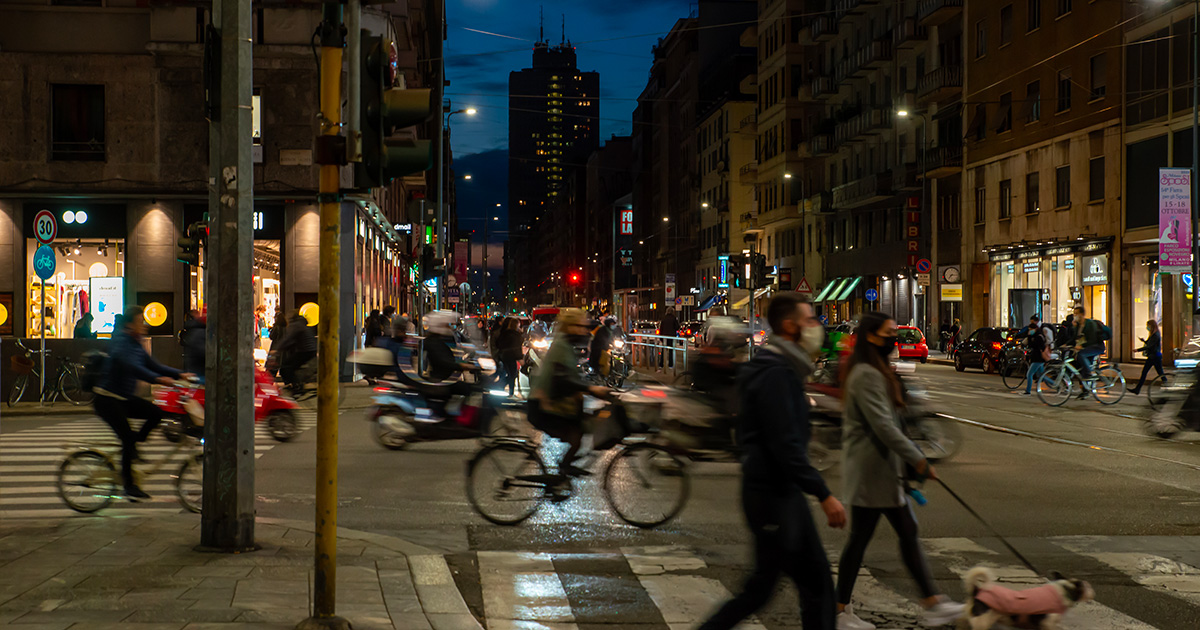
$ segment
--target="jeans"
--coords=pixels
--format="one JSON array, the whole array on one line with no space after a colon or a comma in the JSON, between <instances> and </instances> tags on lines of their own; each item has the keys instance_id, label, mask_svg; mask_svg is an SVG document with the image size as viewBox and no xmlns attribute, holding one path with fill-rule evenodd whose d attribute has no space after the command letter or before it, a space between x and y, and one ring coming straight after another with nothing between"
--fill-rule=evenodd
<instances>
[{"instance_id":1,"label":"jeans","mask_svg":"<svg viewBox=\"0 0 1200 630\"><path fill-rule=\"evenodd\" d=\"M838 603L849 605L852 593L867 546L872 537L880 516L885 516L898 535L902 559L908 571L917 583L921 598L928 598L939 594L934 584L930 569L919 542L917 522L910 503L902 507L884 508L873 508L851 505L850 520L850 536L840 558L838 580Z\"/></svg>"},{"instance_id":2,"label":"jeans","mask_svg":"<svg viewBox=\"0 0 1200 630\"><path fill-rule=\"evenodd\" d=\"M1035 381L1038 381L1045 373L1045 362L1036 362L1030 364L1027 372L1026 387L1025 393L1027 394L1031 393L1031 389Z\"/></svg>"},{"instance_id":3,"label":"jeans","mask_svg":"<svg viewBox=\"0 0 1200 630\"><path fill-rule=\"evenodd\" d=\"M1091 367L1094 363L1094 359L1103 353L1105 348L1103 344L1088 346L1082 349L1077 352L1074 361L1083 379L1088 379L1092 378Z\"/></svg>"},{"instance_id":4,"label":"jeans","mask_svg":"<svg viewBox=\"0 0 1200 630\"><path fill-rule=\"evenodd\" d=\"M122 445L122 478L126 488L133 487L134 483L132 466L137 454L136 443L145 441L153 429L161 422L162 412L158 407L143 399L132 396L123 401L109 396L97 394L94 400L94 406L97 413L115 432ZM128 418L145 419L139 431L133 431Z\"/></svg>"},{"instance_id":5,"label":"jeans","mask_svg":"<svg viewBox=\"0 0 1200 630\"><path fill-rule=\"evenodd\" d=\"M1142 387L1151 368L1154 368L1159 376L1163 376L1164 372L1162 365L1162 354L1157 354L1152 356L1148 356L1144 364L1139 381L1134 388L1134 393L1139 392Z\"/></svg>"},{"instance_id":6,"label":"jeans","mask_svg":"<svg viewBox=\"0 0 1200 630\"><path fill-rule=\"evenodd\" d=\"M834 630L836 610L830 566L805 496L797 491L781 493L743 487L743 508L754 538L755 566L739 594L725 604L710 618L700 626L698 630L729 630L766 604L773 594L781 572L791 578L799 593L803 630Z\"/></svg>"}]
</instances>

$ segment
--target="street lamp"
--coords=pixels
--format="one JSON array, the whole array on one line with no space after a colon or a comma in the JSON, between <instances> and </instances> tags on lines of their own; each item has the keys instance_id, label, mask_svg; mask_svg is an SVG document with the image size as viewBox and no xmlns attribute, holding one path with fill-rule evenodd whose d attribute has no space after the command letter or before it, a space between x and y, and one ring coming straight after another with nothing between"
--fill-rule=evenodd
<instances>
[{"instance_id":1,"label":"street lamp","mask_svg":"<svg viewBox=\"0 0 1200 630\"><path fill-rule=\"evenodd\" d=\"M926 208L927 168L927 130L930 123L926 112L915 113L922 118L921 135L921 155L920 159L921 179L920 212L924 219ZM897 118L910 118L913 114L906 109L900 109L896 111ZM926 291L926 309L933 309L932 293ZM914 318L916 315L915 308L916 296L914 291L913 297L914 307ZM904 279L903 275L897 276ZM929 224L932 225L932 217Z\"/></svg>"},{"instance_id":2,"label":"street lamp","mask_svg":"<svg viewBox=\"0 0 1200 630\"><path fill-rule=\"evenodd\" d=\"M792 179L793 175L789 172L785 172L783 176L784 179Z\"/></svg>"},{"instance_id":3,"label":"street lamp","mask_svg":"<svg viewBox=\"0 0 1200 630\"><path fill-rule=\"evenodd\" d=\"M436 223L436 255L440 258L444 257L445 253L444 245L445 215L443 190L445 186L444 179L447 168L446 149L449 139L449 127L453 115L461 113L472 116L478 112L474 107L458 110L454 110L445 115L441 135L438 146L439 150L438 165L438 187L436 193L437 216ZM435 298L435 307L441 309L441 292L439 291Z\"/></svg>"},{"instance_id":4,"label":"street lamp","mask_svg":"<svg viewBox=\"0 0 1200 630\"><path fill-rule=\"evenodd\" d=\"M472 176L471 174L467 174L465 175L464 176L464 180L468 181L472 180Z\"/></svg>"}]
</instances>

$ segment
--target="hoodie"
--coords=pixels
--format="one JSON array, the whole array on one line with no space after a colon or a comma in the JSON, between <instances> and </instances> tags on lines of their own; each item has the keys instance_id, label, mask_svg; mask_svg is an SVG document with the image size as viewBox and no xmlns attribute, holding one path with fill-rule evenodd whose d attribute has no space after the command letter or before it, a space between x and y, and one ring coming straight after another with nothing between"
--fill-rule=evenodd
<instances>
[{"instance_id":1,"label":"hoodie","mask_svg":"<svg viewBox=\"0 0 1200 630\"><path fill-rule=\"evenodd\" d=\"M120 398L130 398L134 396L137 381L153 382L162 376L178 378L182 372L157 362L146 351L140 342L140 338L130 334L124 330L120 330L112 336L108 346L109 357L106 361L102 375L97 383L97 387Z\"/></svg>"},{"instance_id":2,"label":"hoodie","mask_svg":"<svg viewBox=\"0 0 1200 630\"><path fill-rule=\"evenodd\" d=\"M812 431L809 419L809 406L803 379L794 360L786 353L773 350L769 344L743 367L739 374L740 406L737 431L738 442L744 451L742 462L744 486L749 489L788 493L801 491L822 501L831 494L820 474L811 464L807 456Z\"/></svg>"}]
</instances>

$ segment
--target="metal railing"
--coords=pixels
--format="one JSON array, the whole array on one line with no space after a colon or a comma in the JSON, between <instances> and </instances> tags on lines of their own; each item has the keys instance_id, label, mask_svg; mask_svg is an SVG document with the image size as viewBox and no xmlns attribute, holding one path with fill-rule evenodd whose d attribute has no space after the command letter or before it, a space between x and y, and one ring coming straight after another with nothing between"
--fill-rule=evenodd
<instances>
[{"instance_id":1,"label":"metal railing","mask_svg":"<svg viewBox=\"0 0 1200 630\"><path fill-rule=\"evenodd\" d=\"M630 360L633 367L674 376L684 373L688 368L688 345L690 340L686 338L638 333L626 333L626 345L630 347Z\"/></svg>"}]
</instances>

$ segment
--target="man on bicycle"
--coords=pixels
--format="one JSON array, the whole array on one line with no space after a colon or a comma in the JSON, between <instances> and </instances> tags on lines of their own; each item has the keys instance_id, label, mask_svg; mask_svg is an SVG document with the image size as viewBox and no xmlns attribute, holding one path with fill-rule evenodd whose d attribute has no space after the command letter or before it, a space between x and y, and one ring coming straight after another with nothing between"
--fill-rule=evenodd
<instances>
[{"instance_id":1,"label":"man on bicycle","mask_svg":"<svg viewBox=\"0 0 1200 630\"><path fill-rule=\"evenodd\" d=\"M125 496L132 501L150 499L149 495L139 488L134 481L132 465L138 458L137 443L144 442L162 419L162 412L157 406L135 395L137 381L169 385L178 379L194 376L156 362L146 351L141 343L149 328L143 318L143 307L135 305L126 309L119 327L114 333L109 345L109 356L95 389L94 407L97 413L114 431L122 444L122 474ZM144 423L137 432L132 429L128 418L144 419Z\"/></svg>"},{"instance_id":2,"label":"man on bicycle","mask_svg":"<svg viewBox=\"0 0 1200 630\"><path fill-rule=\"evenodd\" d=\"M585 392L601 398L609 393L606 388L587 384L580 366L576 347L587 343L590 333L583 310L567 307L558 314L553 342L532 380L529 407L529 418L532 425L552 437L569 444L558 465L558 473L571 476L588 476L589 472L572 464L579 450L584 432L583 425L583 396Z\"/></svg>"},{"instance_id":3,"label":"man on bicycle","mask_svg":"<svg viewBox=\"0 0 1200 630\"><path fill-rule=\"evenodd\" d=\"M1083 380L1088 381L1092 380L1091 364L1095 358L1103 354L1105 347L1100 331L1101 324L1093 319L1085 317L1085 310L1083 306L1077 306L1074 310L1074 323L1076 327L1076 334L1075 347L1077 351L1075 357L1075 363ZM1086 386L1084 392L1080 394L1081 399L1087 395Z\"/></svg>"},{"instance_id":4,"label":"man on bicycle","mask_svg":"<svg viewBox=\"0 0 1200 630\"><path fill-rule=\"evenodd\" d=\"M302 366L317 356L317 339L312 327L308 325L307 318L294 310L290 315L289 322L279 343L272 346L272 352L276 354L280 367L280 375L286 385L293 390L293 395L299 395L303 390L306 384L299 381L297 373Z\"/></svg>"}]
</instances>

